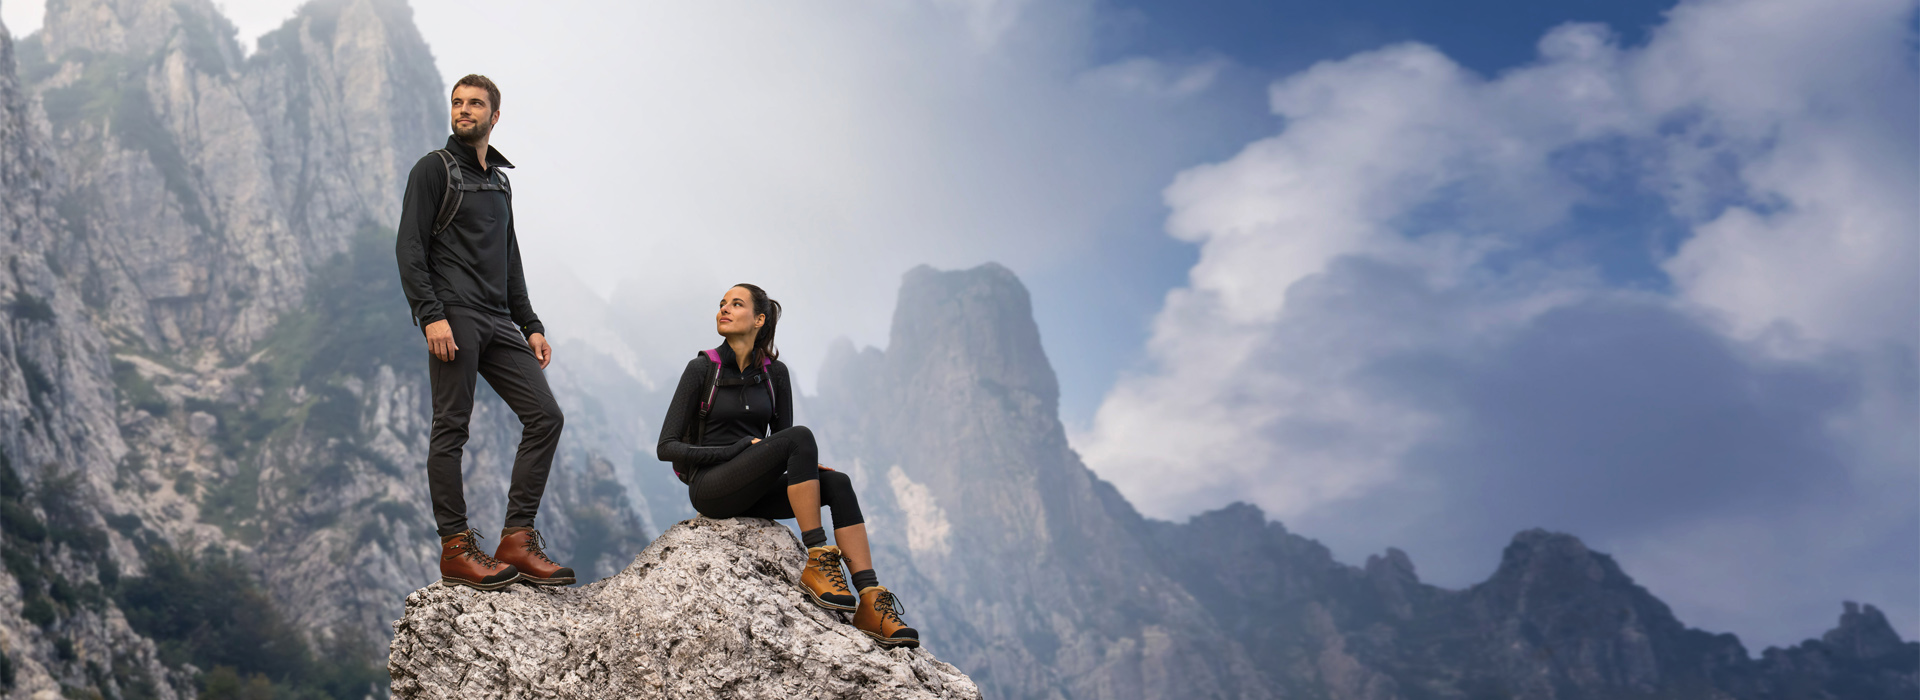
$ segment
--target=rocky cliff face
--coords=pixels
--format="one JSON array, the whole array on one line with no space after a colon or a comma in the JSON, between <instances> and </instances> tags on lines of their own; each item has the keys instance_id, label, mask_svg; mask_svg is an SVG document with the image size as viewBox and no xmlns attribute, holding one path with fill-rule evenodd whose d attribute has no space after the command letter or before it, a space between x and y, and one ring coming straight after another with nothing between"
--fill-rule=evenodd
<instances>
[{"instance_id":1,"label":"rocky cliff face","mask_svg":"<svg viewBox=\"0 0 1920 700\"><path fill-rule=\"evenodd\" d=\"M1849 605L1840 627L1820 640L1751 660L1737 638L1687 628L1611 560L1570 536L1533 530L1515 536L1498 571L1484 583L1457 592L1422 584L1410 556L1393 549L1357 568L1336 562L1325 547L1268 521L1257 508L1239 503L1179 524L1145 520L1069 451L1055 413L1056 390L1022 286L1006 269L990 265L965 271L914 270L905 277L888 350L837 348L828 363L811 419L830 459L853 473L866 509L881 572L920 613L927 646L969 672L990 696L1023 698L1298 697L1380 700L1404 698L1904 698L1920 691L1920 644L1899 641L1876 610Z\"/></svg>"},{"instance_id":2,"label":"rocky cliff face","mask_svg":"<svg viewBox=\"0 0 1920 700\"><path fill-rule=\"evenodd\" d=\"M0 30L0 193L0 255L8 264L0 280L5 322L0 328L0 424L7 428L0 436L0 552L6 564L0 575L0 690L23 697L58 693L63 685L84 685L81 656L107 671L109 685L146 688L150 697L178 698L191 681L158 661L154 643L135 632L102 592L119 577L112 550L127 550L125 540L111 540L102 531L104 522L94 506L110 493L114 461L125 452L114 418L115 393L108 367L108 343L87 320L82 304L52 248L67 232L57 209L68 192L63 171L46 144L44 126L16 76L13 43Z\"/></svg>"},{"instance_id":3,"label":"rocky cliff face","mask_svg":"<svg viewBox=\"0 0 1920 700\"><path fill-rule=\"evenodd\" d=\"M405 594L437 576L437 544L418 467L424 460L429 407L418 333L410 325L392 268L391 235L406 170L445 138L444 88L403 0L315 0L243 60L231 26L207 0L72 0L50 3L45 30L18 44L0 36L0 211L8 269L0 278L0 426L7 572L0 575L0 693L97 692L107 697L174 697L239 683L356 698L385 683L374 669ZM549 485L540 524L557 554L590 578L612 572L647 541L640 517L607 456L627 457L627 435L589 417L573 424ZM483 533L500 522L517 422L492 396L482 396L468 449L470 514ZM568 413L589 413L590 390L562 394Z\"/></svg>"},{"instance_id":4,"label":"rocky cliff face","mask_svg":"<svg viewBox=\"0 0 1920 700\"><path fill-rule=\"evenodd\" d=\"M806 556L789 529L762 519L710 520L696 517L666 530L620 574L579 588L542 588L520 585L490 593L436 584L409 595L405 617L396 622L390 666L396 698L552 698L558 700L598 700L602 698L713 698L783 700L793 698L979 699L982 694L966 676L923 649L882 649L839 616L808 603L798 580Z\"/></svg>"}]
</instances>

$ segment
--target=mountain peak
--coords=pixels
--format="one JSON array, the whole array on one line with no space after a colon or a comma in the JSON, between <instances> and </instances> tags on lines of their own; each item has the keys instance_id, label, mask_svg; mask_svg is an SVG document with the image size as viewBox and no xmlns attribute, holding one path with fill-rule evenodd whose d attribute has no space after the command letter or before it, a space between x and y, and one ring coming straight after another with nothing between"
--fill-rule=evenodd
<instances>
[{"instance_id":1,"label":"mountain peak","mask_svg":"<svg viewBox=\"0 0 1920 700\"><path fill-rule=\"evenodd\" d=\"M225 73L238 66L243 54L236 40L237 27L219 12L209 0L68 0L48 3L43 32L48 57L60 57L75 49L97 53L145 56L170 47L184 49L202 72Z\"/></svg>"},{"instance_id":2,"label":"mountain peak","mask_svg":"<svg viewBox=\"0 0 1920 700\"><path fill-rule=\"evenodd\" d=\"M1579 570L1599 580L1606 572L1600 556L1588 549L1580 539L1572 535L1535 528L1517 533L1503 553L1498 578L1503 572L1516 574L1548 568L1562 568Z\"/></svg>"},{"instance_id":3,"label":"mountain peak","mask_svg":"<svg viewBox=\"0 0 1920 700\"><path fill-rule=\"evenodd\" d=\"M1873 659L1901 651L1907 646L1890 624L1883 613L1873 605L1862 605L1849 601L1844 603L1844 610L1839 622L1839 626L1823 635L1822 641L1843 655L1861 659Z\"/></svg>"},{"instance_id":4,"label":"mountain peak","mask_svg":"<svg viewBox=\"0 0 1920 700\"><path fill-rule=\"evenodd\" d=\"M1015 391L1039 398L1038 415L1056 416L1059 386L1043 351L1029 293L1012 271L994 262L964 270L944 271L923 265L910 270L904 276L895 311L887 359L895 377L911 376L936 383L975 383L993 392Z\"/></svg>"}]
</instances>

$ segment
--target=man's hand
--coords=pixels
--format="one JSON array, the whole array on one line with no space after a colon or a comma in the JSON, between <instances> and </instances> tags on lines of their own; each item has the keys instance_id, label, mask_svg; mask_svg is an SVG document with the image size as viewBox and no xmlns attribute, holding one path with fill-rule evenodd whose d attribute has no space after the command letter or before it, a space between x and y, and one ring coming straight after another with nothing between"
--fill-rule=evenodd
<instances>
[{"instance_id":1,"label":"man's hand","mask_svg":"<svg viewBox=\"0 0 1920 700\"><path fill-rule=\"evenodd\" d=\"M552 351L543 334L535 333L527 337L529 345L539 362L543 371L551 361Z\"/></svg>"},{"instance_id":2,"label":"man's hand","mask_svg":"<svg viewBox=\"0 0 1920 700\"><path fill-rule=\"evenodd\" d=\"M428 324L424 329L430 352L434 357L444 362L452 362L458 349L451 331L450 324L447 320L443 319Z\"/></svg>"}]
</instances>

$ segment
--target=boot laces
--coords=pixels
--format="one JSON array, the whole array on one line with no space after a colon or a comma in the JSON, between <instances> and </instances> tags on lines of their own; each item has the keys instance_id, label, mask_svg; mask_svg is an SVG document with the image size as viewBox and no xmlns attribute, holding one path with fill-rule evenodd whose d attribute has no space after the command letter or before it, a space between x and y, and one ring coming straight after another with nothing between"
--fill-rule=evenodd
<instances>
[{"instance_id":1,"label":"boot laces","mask_svg":"<svg viewBox=\"0 0 1920 700\"><path fill-rule=\"evenodd\" d=\"M904 606L892 591L884 591L877 595L874 605L875 611L882 616L883 621L889 619L898 624L907 626L901 616L905 612Z\"/></svg>"},{"instance_id":2,"label":"boot laces","mask_svg":"<svg viewBox=\"0 0 1920 700\"><path fill-rule=\"evenodd\" d=\"M842 557L830 550L822 550L813 557L815 565L837 590L846 590L848 586L841 564Z\"/></svg>"},{"instance_id":3,"label":"boot laces","mask_svg":"<svg viewBox=\"0 0 1920 700\"><path fill-rule=\"evenodd\" d=\"M542 535L536 530L529 530L529 535L524 548L545 563L557 565L557 563L550 559L544 552L544 541Z\"/></svg>"},{"instance_id":4,"label":"boot laces","mask_svg":"<svg viewBox=\"0 0 1920 700\"><path fill-rule=\"evenodd\" d=\"M489 555L477 545L479 540L484 538L476 531L471 529L460 534L454 544L455 552L444 558L452 558L464 555L489 568L499 566L500 562Z\"/></svg>"}]
</instances>

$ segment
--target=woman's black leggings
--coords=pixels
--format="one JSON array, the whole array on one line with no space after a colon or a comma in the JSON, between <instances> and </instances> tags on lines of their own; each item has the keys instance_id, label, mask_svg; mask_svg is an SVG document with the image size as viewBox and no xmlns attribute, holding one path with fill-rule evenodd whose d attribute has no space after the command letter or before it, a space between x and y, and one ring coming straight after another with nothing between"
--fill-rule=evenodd
<instances>
[{"instance_id":1,"label":"woman's black leggings","mask_svg":"<svg viewBox=\"0 0 1920 700\"><path fill-rule=\"evenodd\" d=\"M710 518L727 518L743 516L777 519L795 518L785 487L816 479L820 480L821 502L830 508L834 530L864 523L850 479L842 472L818 470L817 446L811 431L803 426L795 426L775 433L748 448L730 461L718 465L696 469L689 485L690 500L697 511Z\"/></svg>"}]
</instances>

